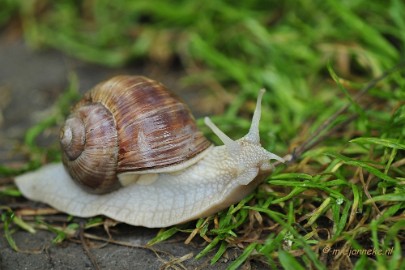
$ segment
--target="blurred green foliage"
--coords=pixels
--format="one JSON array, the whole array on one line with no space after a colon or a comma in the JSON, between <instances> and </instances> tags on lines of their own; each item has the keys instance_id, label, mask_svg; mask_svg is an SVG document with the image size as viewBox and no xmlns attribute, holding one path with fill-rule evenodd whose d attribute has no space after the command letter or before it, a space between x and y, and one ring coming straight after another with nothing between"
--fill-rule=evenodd
<instances>
[{"instance_id":1,"label":"blurred green foliage","mask_svg":"<svg viewBox=\"0 0 405 270\"><path fill-rule=\"evenodd\" d=\"M202 83L213 80L232 89L237 88L242 93L229 107L226 117L231 121L247 97L254 96L259 88L264 87L271 91L271 105L278 112L278 118L269 114L267 121L281 121L286 138L290 138L309 113L305 102L314 102L312 109L334 96L330 91L318 91L327 74L325 67L330 60L340 76L369 78L394 65L403 54L405 37L405 19L404 4L401 0L381 1L340 1L336 0L316 1L297 0L279 1L239 1L237 5L232 1L192 1L184 0L160 1L156 0L142 1L124 1L90 0L82 1L66 0L58 1L40 0L20 1L4 1L0 22L4 24L13 12L19 14L27 42L34 48L48 46L56 48L81 59L109 66L117 67L138 59L147 59L158 64L179 61L184 68L190 71L190 77ZM313 94L319 95L318 99L310 99ZM284 109L286 103L290 108Z\"/></svg>"}]
</instances>

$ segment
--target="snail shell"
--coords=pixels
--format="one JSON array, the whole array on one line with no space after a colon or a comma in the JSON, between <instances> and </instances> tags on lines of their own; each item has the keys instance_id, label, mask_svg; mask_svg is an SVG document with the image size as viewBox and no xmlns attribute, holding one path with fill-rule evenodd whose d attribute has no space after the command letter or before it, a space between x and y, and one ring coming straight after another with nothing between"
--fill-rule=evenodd
<instances>
[{"instance_id":1,"label":"snail shell","mask_svg":"<svg viewBox=\"0 0 405 270\"><path fill-rule=\"evenodd\" d=\"M126 172L153 171L165 172L170 171L171 166L183 163L193 158L212 145L198 129L189 108L162 84L141 76L117 76L105 82L100 83L85 95L83 99L76 105L61 130L60 137L63 163L71 176L75 181L89 192L101 194L117 189L122 185L116 175Z\"/></svg>"},{"instance_id":2,"label":"snail shell","mask_svg":"<svg viewBox=\"0 0 405 270\"><path fill-rule=\"evenodd\" d=\"M63 159L66 164L57 163L44 166L38 170L16 177L15 181L22 194L32 200L44 202L62 211L75 216L86 217L104 215L128 224L149 227L165 227L213 214L237 202L249 193L268 175L272 168L269 161L274 159L284 162L282 158L266 150L260 145L259 128L263 90L259 92L256 107L248 134L237 140L232 140L213 124L209 118L205 118L205 124L220 138L224 145L212 147L196 128L188 109L184 104L177 104L178 100L169 92L160 90L165 89L161 84L143 77L125 77L119 76L99 85L89 92L73 111L61 133L61 144L64 149ZM100 184L99 180L107 179L108 184ZM113 173L103 172L104 168L113 170ZM78 163L73 165L73 169L69 169L69 162ZM87 191L96 188L96 195ZM101 156L101 162L91 160ZM84 177L75 182L72 178ZM90 135L96 135L96 139L90 139ZM144 108L141 103L148 104ZM106 136L106 141L100 140ZM115 129L109 124L114 124Z\"/></svg>"}]
</instances>

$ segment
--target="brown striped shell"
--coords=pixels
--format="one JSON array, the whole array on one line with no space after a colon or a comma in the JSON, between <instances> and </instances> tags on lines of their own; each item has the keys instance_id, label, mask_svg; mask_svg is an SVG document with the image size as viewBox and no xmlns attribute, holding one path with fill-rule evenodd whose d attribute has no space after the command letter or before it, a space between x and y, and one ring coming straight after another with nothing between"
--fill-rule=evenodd
<instances>
[{"instance_id":1,"label":"brown striped shell","mask_svg":"<svg viewBox=\"0 0 405 270\"><path fill-rule=\"evenodd\" d=\"M186 162L200 153L211 145L198 129L189 108L162 84L142 76L118 76L99 84L89 91L75 107L62 128L60 134L60 141L63 152L62 157L65 167L74 180L88 191L94 193L105 193L120 187L117 175L121 173L157 169L161 172L168 168Z\"/></svg>"}]
</instances>

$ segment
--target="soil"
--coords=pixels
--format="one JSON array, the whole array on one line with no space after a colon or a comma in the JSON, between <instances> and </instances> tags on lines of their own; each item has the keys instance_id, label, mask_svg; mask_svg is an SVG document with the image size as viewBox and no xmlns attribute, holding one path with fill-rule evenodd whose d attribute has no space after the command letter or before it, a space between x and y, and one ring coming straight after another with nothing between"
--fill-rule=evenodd
<instances>
[{"instance_id":1,"label":"soil","mask_svg":"<svg viewBox=\"0 0 405 270\"><path fill-rule=\"evenodd\" d=\"M143 74L163 82L171 89L181 89L176 79L181 76L181 71L169 71L152 65L134 64L124 69L112 69L81 62L54 50L32 50L20 39L3 33L0 37L0 164L13 167L17 167L28 160L20 148L27 129L46 117L52 109L57 98L67 88L69 74L73 72L77 75L82 93L99 82L117 74ZM57 235L49 230L38 230L34 235L14 227L12 236L21 251L14 251L7 242L0 225L0 269L6 270L23 269L95 269L92 257L101 269L156 269L169 267L164 263L189 254L198 254L204 247L197 239L188 244L184 244L187 234L178 234L168 241L153 246L154 249L164 252L157 256L152 250L90 240L86 240L90 255L85 250L79 236L64 241L58 245L51 242ZM142 247L157 234L158 230L119 224L110 229L112 238L117 241L122 241ZM188 269L225 269L241 250L230 249L227 260L222 259L212 267L209 262L214 252L199 260L192 258L181 263ZM12 199L8 197L0 197L0 209L5 206L11 206L14 210L16 205L34 207L46 207L22 198ZM57 132L50 133L39 142L43 148L55 143ZM186 95L179 93L186 101L201 97L202 91L191 91ZM108 238L107 233L100 227L88 233ZM250 265L251 269L267 269L262 264L254 262ZM2 178L0 184L8 183L12 184L12 178ZM196 107L191 108L197 116L202 113ZM54 217L67 218L60 214Z\"/></svg>"}]
</instances>

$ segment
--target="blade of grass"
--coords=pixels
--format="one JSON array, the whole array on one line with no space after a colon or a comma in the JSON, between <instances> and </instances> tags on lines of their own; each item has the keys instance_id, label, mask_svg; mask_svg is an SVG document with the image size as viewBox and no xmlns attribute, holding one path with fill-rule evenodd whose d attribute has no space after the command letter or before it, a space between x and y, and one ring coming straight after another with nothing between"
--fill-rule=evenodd
<instances>
[{"instance_id":1,"label":"blade of grass","mask_svg":"<svg viewBox=\"0 0 405 270\"><path fill-rule=\"evenodd\" d=\"M367 24L358 16L352 12L349 8L342 4L342 2L335 0L328 0L327 3L331 6L333 11L337 13L344 23L355 29L360 36L370 47L374 47L380 53L392 59L398 59L398 53L388 41L374 28Z\"/></svg>"},{"instance_id":2,"label":"blade of grass","mask_svg":"<svg viewBox=\"0 0 405 270\"><path fill-rule=\"evenodd\" d=\"M3 223L3 227L4 235L9 245L13 250L18 252L20 250L16 244L12 236L12 231L11 233L10 225L15 217L14 213L12 211L8 211L3 213L2 212L1 219Z\"/></svg>"},{"instance_id":3,"label":"blade of grass","mask_svg":"<svg viewBox=\"0 0 405 270\"><path fill-rule=\"evenodd\" d=\"M152 239L147 243L147 246L151 246L158 243L163 241L171 237L179 231L180 230L176 227L172 227L168 229L163 229Z\"/></svg>"},{"instance_id":4,"label":"blade of grass","mask_svg":"<svg viewBox=\"0 0 405 270\"><path fill-rule=\"evenodd\" d=\"M405 150L405 144L399 142L398 139L383 138L365 137L361 137L350 140L349 142L353 143L366 144L372 144L379 145L395 149L398 149Z\"/></svg>"},{"instance_id":5,"label":"blade of grass","mask_svg":"<svg viewBox=\"0 0 405 270\"><path fill-rule=\"evenodd\" d=\"M405 193L402 191L401 193L393 194L387 194L376 196L372 198L365 201L364 204L370 204L376 202L382 201L391 202L405 202Z\"/></svg>"},{"instance_id":6,"label":"blade of grass","mask_svg":"<svg viewBox=\"0 0 405 270\"><path fill-rule=\"evenodd\" d=\"M252 243L246 247L241 255L234 261L228 266L228 270L235 270L239 268L247 259L250 255L256 248L258 245L258 243Z\"/></svg>"},{"instance_id":7,"label":"blade of grass","mask_svg":"<svg viewBox=\"0 0 405 270\"><path fill-rule=\"evenodd\" d=\"M325 153L325 155L339 159L345 163L346 164L354 166L363 168L364 169L378 177L386 181L391 184L399 184L399 181L383 173L377 169L369 165L362 161L360 161L354 160L348 157L346 157L340 154L331 152L327 152L329 153Z\"/></svg>"},{"instance_id":8,"label":"blade of grass","mask_svg":"<svg viewBox=\"0 0 405 270\"><path fill-rule=\"evenodd\" d=\"M305 268L301 266L297 260L287 252L283 250L279 250L278 254L279 256L280 262L284 269L289 269L304 270Z\"/></svg>"},{"instance_id":9,"label":"blade of grass","mask_svg":"<svg viewBox=\"0 0 405 270\"><path fill-rule=\"evenodd\" d=\"M269 217L289 231L294 237L295 241L300 244L303 249L305 253L315 266L319 269L326 269L324 265L319 261L316 255L312 250L310 247L298 232L289 224L285 222L282 218L279 213L272 211L268 209L264 209L257 207L246 207L249 209L264 213L268 215Z\"/></svg>"},{"instance_id":10,"label":"blade of grass","mask_svg":"<svg viewBox=\"0 0 405 270\"><path fill-rule=\"evenodd\" d=\"M197 254L195 258L198 259L202 258L215 248L220 242L224 238L221 236L216 236L212 241L212 242L207 245L201 252Z\"/></svg>"},{"instance_id":11,"label":"blade of grass","mask_svg":"<svg viewBox=\"0 0 405 270\"><path fill-rule=\"evenodd\" d=\"M210 262L212 266L213 265L220 259L227 249L228 244L226 242L222 242L218 250L214 256L212 258Z\"/></svg>"},{"instance_id":12,"label":"blade of grass","mask_svg":"<svg viewBox=\"0 0 405 270\"><path fill-rule=\"evenodd\" d=\"M345 228L347 224L347 222L349 215L350 208L352 205L351 201L346 200L344 204L343 210L339 210L341 209L340 204L336 202L334 203L332 208L336 210L337 214L333 214L339 217L338 218L334 218L334 223L336 224L334 232L334 237L333 235L332 240L336 239L341 235Z\"/></svg>"}]
</instances>

